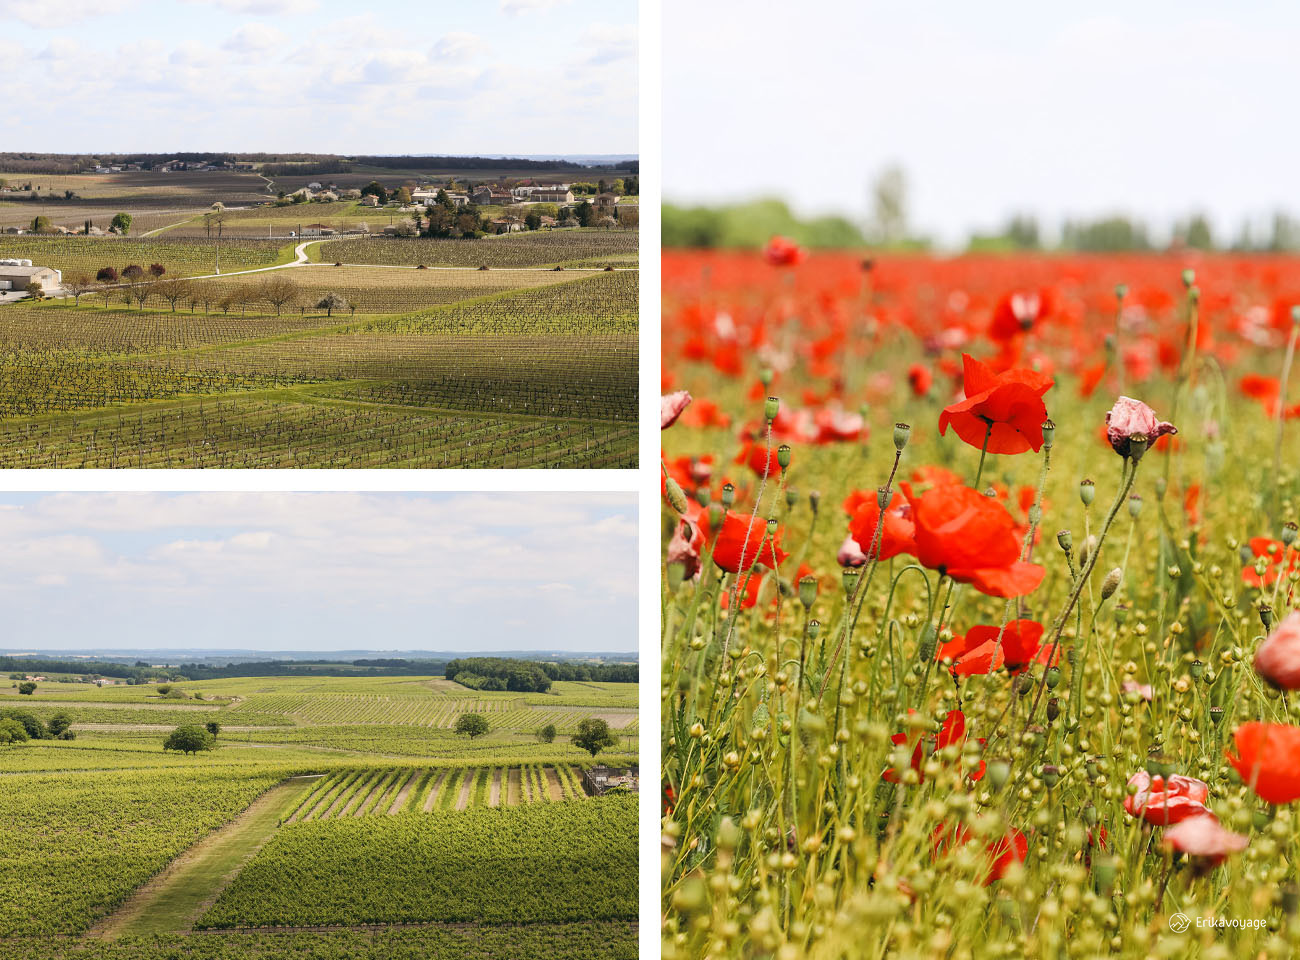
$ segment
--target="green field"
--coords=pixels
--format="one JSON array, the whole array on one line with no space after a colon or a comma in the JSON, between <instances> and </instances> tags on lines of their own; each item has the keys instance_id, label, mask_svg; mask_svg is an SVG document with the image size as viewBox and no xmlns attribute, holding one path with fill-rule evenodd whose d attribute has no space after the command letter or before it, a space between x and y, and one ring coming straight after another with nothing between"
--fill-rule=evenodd
<instances>
[{"instance_id":1,"label":"green field","mask_svg":"<svg viewBox=\"0 0 1300 960\"><path fill-rule=\"evenodd\" d=\"M382 253L405 243L503 251L511 269L418 269L389 264L333 265L312 263L267 269L293 260L293 249L264 240L223 241L223 272L210 277L217 246L208 240L0 237L0 255L27 258L75 274L94 275L101 266L161 265L162 282L108 285L78 297L0 304L0 465L19 467L633 467L637 390L637 271L555 270L535 266L607 247L625 259L629 233L561 232L475 241L376 240L357 243ZM335 307L320 307L328 295L339 299Z\"/></svg>"},{"instance_id":2,"label":"green field","mask_svg":"<svg viewBox=\"0 0 1300 960\"><path fill-rule=\"evenodd\" d=\"M169 697L153 686L42 682L30 697L6 687L0 710L70 717L75 740L40 739L0 748L0 957L257 957L299 942L319 957L512 955L510 949L536 948L558 957L632 956L636 949L636 802L632 797L588 797L580 782L593 757L568 742L581 718L607 717L620 742L596 759L617 766L636 762L636 684L557 683L549 694L484 693L435 677L259 677L177 683ZM172 723L214 720L221 724L216 750L188 756L161 750ZM606 952L588 952L558 942L574 922L608 940ZM472 740L448 728L467 711L488 717L490 731ZM289 927L342 928L292 933L201 932L213 928ZM549 745L535 735L548 722L560 732ZM372 923L411 924L382 934L365 928ZM469 929L480 931L472 946L459 937Z\"/></svg>"}]
</instances>

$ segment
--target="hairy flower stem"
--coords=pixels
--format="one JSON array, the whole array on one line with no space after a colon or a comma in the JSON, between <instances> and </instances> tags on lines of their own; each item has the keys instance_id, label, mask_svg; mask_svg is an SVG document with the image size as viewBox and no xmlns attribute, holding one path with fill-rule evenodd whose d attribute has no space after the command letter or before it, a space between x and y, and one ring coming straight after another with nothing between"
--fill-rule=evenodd
<instances>
[{"instance_id":1,"label":"hairy flower stem","mask_svg":"<svg viewBox=\"0 0 1300 960\"><path fill-rule=\"evenodd\" d=\"M1126 500L1135 480L1138 462L1125 457L1123 464L1123 482L1100 530L1095 548L1091 550L1087 562L1081 570L1066 605L1054 621L1052 638L1049 642L1050 651L1048 657L1049 662L1059 648L1060 638L1067 620L1074 609L1096 565L1111 524ZM1025 730L1031 724L1045 688L1046 676L1045 670L1037 685L1035 697L1025 720ZM1078 670L1082 671L1086 663L1086 645L1079 651L1077 659Z\"/></svg>"},{"instance_id":2,"label":"hairy flower stem","mask_svg":"<svg viewBox=\"0 0 1300 960\"><path fill-rule=\"evenodd\" d=\"M753 525L761 507L767 476L770 472L772 456L772 422L768 420L766 430L766 458L763 472L748 523L745 538L741 547L739 563L739 570L746 570L746 550L752 537ZM739 614L740 581L737 576L730 598L727 634L724 639L721 662L724 671L731 640L734 633L736 619ZM761 547L756 556L761 554Z\"/></svg>"},{"instance_id":3,"label":"hairy flower stem","mask_svg":"<svg viewBox=\"0 0 1300 960\"><path fill-rule=\"evenodd\" d=\"M856 624L861 606L878 562L883 536L886 509L892 496L892 487L903 451L897 450L892 468L884 490L884 505L880 505L875 534L868 555L866 576L860 576L858 585L847 601L842 628L835 648L823 674L822 682L817 694L817 700L822 701L831 675ZM841 687L844 680L841 675Z\"/></svg>"},{"instance_id":4,"label":"hairy flower stem","mask_svg":"<svg viewBox=\"0 0 1300 960\"><path fill-rule=\"evenodd\" d=\"M1279 481L1281 472L1285 417L1285 405L1289 378L1296 350L1297 340L1300 336L1300 322L1293 322L1281 372L1275 417L1276 421L1275 444L1274 452L1272 501L1274 506L1274 520L1281 505L1281 487Z\"/></svg>"}]
</instances>

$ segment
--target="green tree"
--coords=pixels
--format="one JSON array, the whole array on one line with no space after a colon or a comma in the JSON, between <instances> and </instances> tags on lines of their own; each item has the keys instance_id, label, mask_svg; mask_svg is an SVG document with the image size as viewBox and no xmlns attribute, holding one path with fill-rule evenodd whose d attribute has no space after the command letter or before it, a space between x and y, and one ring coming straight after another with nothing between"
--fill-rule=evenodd
<instances>
[{"instance_id":1,"label":"green tree","mask_svg":"<svg viewBox=\"0 0 1300 960\"><path fill-rule=\"evenodd\" d=\"M0 718L13 720L22 726L29 739L44 739L46 735L46 727L36 716L29 712L16 710L6 710L0 713Z\"/></svg>"},{"instance_id":2,"label":"green tree","mask_svg":"<svg viewBox=\"0 0 1300 960\"><path fill-rule=\"evenodd\" d=\"M490 728L486 717L480 714L469 713L458 716L453 731L458 734L466 734L472 739L488 733Z\"/></svg>"},{"instance_id":3,"label":"green tree","mask_svg":"<svg viewBox=\"0 0 1300 960\"><path fill-rule=\"evenodd\" d=\"M37 683L30 681L19 683L18 690L20 695L31 695L37 690Z\"/></svg>"},{"instance_id":4,"label":"green tree","mask_svg":"<svg viewBox=\"0 0 1300 960\"><path fill-rule=\"evenodd\" d=\"M25 742L30 738L21 723L11 718L2 718L0 722L0 744L9 744Z\"/></svg>"},{"instance_id":5,"label":"green tree","mask_svg":"<svg viewBox=\"0 0 1300 960\"><path fill-rule=\"evenodd\" d=\"M188 755L201 751L214 749L216 739L207 730L196 724L185 724L177 727L165 740L163 747L164 751L174 750L182 752Z\"/></svg>"},{"instance_id":6,"label":"green tree","mask_svg":"<svg viewBox=\"0 0 1300 960\"><path fill-rule=\"evenodd\" d=\"M32 222L31 228L34 233L48 233L53 231L52 224L48 217L43 215L38 215Z\"/></svg>"},{"instance_id":7,"label":"green tree","mask_svg":"<svg viewBox=\"0 0 1300 960\"><path fill-rule=\"evenodd\" d=\"M606 721L598 718L588 718L581 721L578 726L578 732L572 739L572 744L588 751L594 758L601 750L615 746L618 742L618 738L610 731Z\"/></svg>"},{"instance_id":8,"label":"green tree","mask_svg":"<svg viewBox=\"0 0 1300 960\"><path fill-rule=\"evenodd\" d=\"M590 226L594 217L594 209L590 202L584 199L575 206L574 214L579 223L583 227Z\"/></svg>"},{"instance_id":9,"label":"green tree","mask_svg":"<svg viewBox=\"0 0 1300 960\"><path fill-rule=\"evenodd\" d=\"M541 215L535 211L530 211L525 218L525 223L528 229L534 231L540 229L542 220Z\"/></svg>"},{"instance_id":10,"label":"green tree","mask_svg":"<svg viewBox=\"0 0 1300 960\"><path fill-rule=\"evenodd\" d=\"M119 212L111 220L110 227L116 232L124 236L129 234L132 223L132 218L131 214L124 212Z\"/></svg>"},{"instance_id":11,"label":"green tree","mask_svg":"<svg viewBox=\"0 0 1300 960\"><path fill-rule=\"evenodd\" d=\"M554 724L548 724L537 731L537 736L539 740L545 743L551 743L555 740L557 733L556 728Z\"/></svg>"},{"instance_id":12,"label":"green tree","mask_svg":"<svg viewBox=\"0 0 1300 960\"><path fill-rule=\"evenodd\" d=\"M47 721L46 727L48 732L51 737L59 737L70 731L72 720L67 714L63 712L56 714Z\"/></svg>"},{"instance_id":13,"label":"green tree","mask_svg":"<svg viewBox=\"0 0 1300 960\"><path fill-rule=\"evenodd\" d=\"M219 734L221 729L220 724L216 721L208 721L205 725L206 731L215 739Z\"/></svg>"},{"instance_id":14,"label":"green tree","mask_svg":"<svg viewBox=\"0 0 1300 960\"><path fill-rule=\"evenodd\" d=\"M317 309L327 309L327 317L332 316L333 309L347 309L350 305L348 301L340 295L332 291L329 292L316 303Z\"/></svg>"}]
</instances>

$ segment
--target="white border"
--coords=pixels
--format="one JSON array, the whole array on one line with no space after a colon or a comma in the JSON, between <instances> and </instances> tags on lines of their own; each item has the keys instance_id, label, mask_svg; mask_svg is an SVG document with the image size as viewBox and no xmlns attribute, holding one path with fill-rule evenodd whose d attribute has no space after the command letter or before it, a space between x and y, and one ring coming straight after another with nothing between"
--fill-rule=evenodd
<instances>
[{"instance_id":1,"label":"white border","mask_svg":"<svg viewBox=\"0 0 1300 960\"><path fill-rule=\"evenodd\" d=\"M662 159L662 12L659 0L639 0L639 36L640 278L639 301L640 382L639 541L640 708L639 712L640 778L639 848L640 852L640 958L656 958L661 950L659 893L661 668L660 663L660 571L659 433L661 295L660 276Z\"/></svg>"}]
</instances>

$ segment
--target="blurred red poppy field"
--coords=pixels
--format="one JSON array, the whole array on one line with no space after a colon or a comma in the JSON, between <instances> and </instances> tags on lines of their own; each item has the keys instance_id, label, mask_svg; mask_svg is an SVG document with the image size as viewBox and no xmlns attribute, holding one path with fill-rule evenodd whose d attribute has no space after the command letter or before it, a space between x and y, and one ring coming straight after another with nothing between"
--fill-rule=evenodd
<instances>
[{"instance_id":1,"label":"blurred red poppy field","mask_svg":"<svg viewBox=\"0 0 1300 960\"><path fill-rule=\"evenodd\" d=\"M663 731L663 948L665 957L884 957L1293 956L1300 941L1297 806L1300 796L1300 432L1300 258L1269 254L925 255L810 252L777 237L764 250L663 252Z\"/></svg>"}]
</instances>

